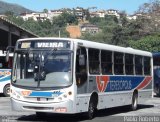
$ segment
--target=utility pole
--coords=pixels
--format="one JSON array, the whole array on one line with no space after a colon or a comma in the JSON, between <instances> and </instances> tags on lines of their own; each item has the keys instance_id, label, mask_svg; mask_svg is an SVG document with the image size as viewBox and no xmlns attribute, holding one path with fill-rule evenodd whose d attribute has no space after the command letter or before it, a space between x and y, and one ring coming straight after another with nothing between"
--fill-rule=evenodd
<instances>
[{"instance_id":1,"label":"utility pole","mask_svg":"<svg viewBox=\"0 0 160 122\"><path fill-rule=\"evenodd\" d=\"M61 36L61 31L59 29L59 39Z\"/></svg>"}]
</instances>

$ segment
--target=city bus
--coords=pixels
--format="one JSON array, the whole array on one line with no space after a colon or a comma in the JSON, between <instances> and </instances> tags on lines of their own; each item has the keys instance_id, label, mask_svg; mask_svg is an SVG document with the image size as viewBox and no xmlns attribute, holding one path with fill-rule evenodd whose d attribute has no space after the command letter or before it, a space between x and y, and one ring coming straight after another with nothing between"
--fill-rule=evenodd
<instances>
[{"instance_id":1,"label":"city bus","mask_svg":"<svg viewBox=\"0 0 160 122\"><path fill-rule=\"evenodd\" d=\"M9 55L9 59L7 63L6 60L6 55L5 51L1 50L0 51L0 93L2 93L5 95L3 96L9 97L10 95L10 88L11 76L12 62L13 57L13 53L10 53Z\"/></svg>"},{"instance_id":2,"label":"city bus","mask_svg":"<svg viewBox=\"0 0 160 122\"><path fill-rule=\"evenodd\" d=\"M155 92L157 96L160 96L160 52L154 52L153 55L153 72L154 76L153 74L154 78L154 83L153 81L154 85L154 94Z\"/></svg>"},{"instance_id":3,"label":"city bus","mask_svg":"<svg viewBox=\"0 0 160 122\"><path fill-rule=\"evenodd\" d=\"M97 110L118 106L131 105L132 110L136 110L139 103L144 103L144 101L152 97L152 92L153 64L152 53L131 48L122 47L79 39L61 38L28 38L24 39L21 39L17 41L14 53L13 69L11 83L11 101L12 109L18 111L35 111L37 116L44 116L45 112L54 113L69 114L84 113L90 120L94 117Z\"/></svg>"}]
</instances>

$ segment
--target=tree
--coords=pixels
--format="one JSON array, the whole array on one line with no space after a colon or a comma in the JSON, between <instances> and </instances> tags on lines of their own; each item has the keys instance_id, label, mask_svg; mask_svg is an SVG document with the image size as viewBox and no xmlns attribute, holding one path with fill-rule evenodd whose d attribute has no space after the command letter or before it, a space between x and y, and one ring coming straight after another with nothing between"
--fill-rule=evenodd
<instances>
[{"instance_id":1,"label":"tree","mask_svg":"<svg viewBox=\"0 0 160 122\"><path fill-rule=\"evenodd\" d=\"M5 14L7 16L12 16L13 17L14 16L14 12L10 11L6 11Z\"/></svg>"},{"instance_id":2,"label":"tree","mask_svg":"<svg viewBox=\"0 0 160 122\"><path fill-rule=\"evenodd\" d=\"M153 36L148 36L144 37L137 41L131 40L129 42L130 47L131 47L142 50L153 52L159 52L160 50L160 45L159 47L160 43L160 35L151 35Z\"/></svg>"},{"instance_id":3,"label":"tree","mask_svg":"<svg viewBox=\"0 0 160 122\"><path fill-rule=\"evenodd\" d=\"M137 12L138 13L142 14L140 15L150 20L150 23L148 23L150 28L149 28L150 30L149 31L153 33L155 33L159 31L160 31L159 26L160 28L160 20L159 22L160 18L160 1L158 0L152 0L148 3L145 3L141 6L139 8ZM146 30L145 28L144 30Z\"/></svg>"},{"instance_id":4,"label":"tree","mask_svg":"<svg viewBox=\"0 0 160 122\"><path fill-rule=\"evenodd\" d=\"M48 13L48 9L44 9L43 11L44 13Z\"/></svg>"}]
</instances>

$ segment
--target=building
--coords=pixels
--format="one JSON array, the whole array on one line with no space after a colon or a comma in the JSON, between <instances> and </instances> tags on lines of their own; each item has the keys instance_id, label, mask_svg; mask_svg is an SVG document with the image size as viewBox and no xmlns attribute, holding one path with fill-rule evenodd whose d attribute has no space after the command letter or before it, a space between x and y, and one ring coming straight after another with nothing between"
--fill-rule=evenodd
<instances>
[{"instance_id":1,"label":"building","mask_svg":"<svg viewBox=\"0 0 160 122\"><path fill-rule=\"evenodd\" d=\"M93 12L90 13L90 17L97 17L104 18L106 14L106 11L102 10L101 11L97 11Z\"/></svg>"},{"instance_id":2,"label":"building","mask_svg":"<svg viewBox=\"0 0 160 122\"><path fill-rule=\"evenodd\" d=\"M133 15L127 15L127 19L132 20L136 20L137 19L137 15L135 14Z\"/></svg>"},{"instance_id":3,"label":"building","mask_svg":"<svg viewBox=\"0 0 160 122\"><path fill-rule=\"evenodd\" d=\"M117 17L119 20L120 16L120 15L118 11L119 10L109 9L106 11L106 15L113 15Z\"/></svg>"},{"instance_id":4,"label":"building","mask_svg":"<svg viewBox=\"0 0 160 122\"><path fill-rule=\"evenodd\" d=\"M50 10L52 11L44 12L38 12L34 13L36 12L28 13L23 13L19 16L23 18L24 21L25 19L25 21L32 18L32 19L36 21L40 20L43 21L47 19L52 20L53 17L56 17L62 14L64 12L61 10Z\"/></svg>"},{"instance_id":5,"label":"building","mask_svg":"<svg viewBox=\"0 0 160 122\"><path fill-rule=\"evenodd\" d=\"M87 32L91 34L94 34L99 32L100 30L98 27L98 26L88 23L83 23L85 24L81 24L80 27L82 33L86 33Z\"/></svg>"},{"instance_id":6,"label":"building","mask_svg":"<svg viewBox=\"0 0 160 122\"><path fill-rule=\"evenodd\" d=\"M75 8L77 9L73 9L73 14L75 14L75 16L76 16L78 20L82 20L83 21L85 16L84 11L84 9L80 7Z\"/></svg>"},{"instance_id":7,"label":"building","mask_svg":"<svg viewBox=\"0 0 160 122\"><path fill-rule=\"evenodd\" d=\"M119 19L120 18L120 14L119 14L118 10L110 9L106 10L101 10L93 12L90 13L90 17L99 17L103 18L107 15L113 15L117 17Z\"/></svg>"},{"instance_id":8,"label":"building","mask_svg":"<svg viewBox=\"0 0 160 122\"><path fill-rule=\"evenodd\" d=\"M21 27L10 21L3 16L0 16L0 36L1 34L0 42L1 46L0 44L0 50L4 50L8 47L6 46L15 46L16 41L21 38L37 37L38 36L29 31Z\"/></svg>"}]
</instances>

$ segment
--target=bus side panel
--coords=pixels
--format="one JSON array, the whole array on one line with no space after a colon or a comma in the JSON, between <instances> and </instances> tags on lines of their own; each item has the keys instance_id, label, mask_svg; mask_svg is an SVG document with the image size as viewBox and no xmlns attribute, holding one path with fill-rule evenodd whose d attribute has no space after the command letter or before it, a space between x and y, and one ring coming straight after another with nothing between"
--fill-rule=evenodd
<instances>
[{"instance_id":1,"label":"bus side panel","mask_svg":"<svg viewBox=\"0 0 160 122\"><path fill-rule=\"evenodd\" d=\"M99 94L99 100L98 109L108 108L113 107L119 106L128 105L132 102L131 101L132 92L121 92L119 93L111 93L103 94Z\"/></svg>"},{"instance_id":2,"label":"bus side panel","mask_svg":"<svg viewBox=\"0 0 160 122\"><path fill-rule=\"evenodd\" d=\"M3 93L3 88L4 90L5 85L9 84L11 79L11 69L0 69L0 93Z\"/></svg>"},{"instance_id":3,"label":"bus side panel","mask_svg":"<svg viewBox=\"0 0 160 122\"><path fill-rule=\"evenodd\" d=\"M81 95L77 95L76 100L76 113L79 113L88 111L88 107L90 98L90 94L79 94Z\"/></svg>"},{"instance_id":4,"label":"bus side panel","mask_svg":"<svg viewBox=\"0 0 160 122\"><path fill-rule=\"evenodd\" d=\"M148 98L152 98L152 89L147 89L149 90L139 90L138 93L138 102L139 104L143 104L148 100L150 99Z\"/></svg>"},{"instance_id":5,"label":"bus side panel","mask_svg":"<svg viewBox=\"0 0 160 122\"><path fill-rule=\"evenodd\" d=\"M94 91L95 91L99 94L98 105L98 109L100 109L112 107L127 105L131 104L132 96L135 89L137 89L140 102L141 102L142 99L147 98L151 98L152 94L152 77L150 76L145 76L147 77L141 76L102 76L90 76L89 79L89 91L87 92L91 93Z\"/></svg>"}]
</instances>

